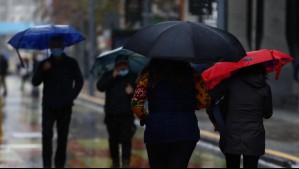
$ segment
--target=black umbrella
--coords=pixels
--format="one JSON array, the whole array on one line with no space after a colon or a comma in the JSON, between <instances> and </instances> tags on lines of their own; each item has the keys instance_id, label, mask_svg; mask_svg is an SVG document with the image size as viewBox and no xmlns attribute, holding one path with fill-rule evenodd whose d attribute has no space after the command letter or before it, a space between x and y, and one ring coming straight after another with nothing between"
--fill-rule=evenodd
<instances>
[{"instance_id":1,"label":"black umbrella","mask_svg":"<svg viewBox=\"0 0 299 169\"><path fill-rule=\"evenodd\" d=\"M205 24L189 22L171 21L173 22L166 22L144 28L135 34L126 44L124 48L145 56L152 58L167 59L185 61L196 63L213 62L225 61L232 62L236 62L246 56L246 52L240 42L231 34L225 31L205 25Z\"/></svg>"}]
</instances>

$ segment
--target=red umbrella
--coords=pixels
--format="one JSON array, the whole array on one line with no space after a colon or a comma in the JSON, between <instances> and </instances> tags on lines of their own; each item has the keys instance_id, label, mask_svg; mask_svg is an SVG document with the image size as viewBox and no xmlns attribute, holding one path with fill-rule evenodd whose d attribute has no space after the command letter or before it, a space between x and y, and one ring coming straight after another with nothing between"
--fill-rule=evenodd
<instances>
[{"instance_id":1,"label":"red umbrella","mask_svg":"<svg viewBox=\"0 0 299 169\"><path fill-rule=\"evenodd\" d=\"M214 66L207 70L202 73L202 76L206 84L210 90L217 86L219 84L224 80L232 76L236 71L240 69L258 64L262 64L266 68L267 72L268 73L276 71L276 77L277 81L280 75L281 69L281 68L294 60L294 58L286 54L276 50L260 50L258 51L248 52L246 57L245 57L241 60L240 61L235 63L229 62L223 62L215 64Z\"/></svg>"}]
</instances>

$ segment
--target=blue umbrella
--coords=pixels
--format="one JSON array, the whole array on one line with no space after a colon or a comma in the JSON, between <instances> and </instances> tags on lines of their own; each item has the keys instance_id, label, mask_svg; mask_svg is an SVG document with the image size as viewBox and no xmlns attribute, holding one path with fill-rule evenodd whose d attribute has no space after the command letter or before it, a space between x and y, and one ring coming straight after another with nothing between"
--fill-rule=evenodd
<instances>
[{"instance_id":1,"label":"blue umbrella","mask_svg":"<svg viewBox=\"0 0 299 169\"><path fill-rule=\"evenodd\" d=\"M80 33L73 28L69 26L65 25L45 25L43 26L35 26L16 34L8 43L16 49L27 49L40 50L49 49L50 47L49 42L52 37L57 37L55 36L63 37L65 47L68 47L78 43L84 41L85 39Z\"/></svg>"},{"instance_id":2,"label":"blue umbrella","mask_svg":"<svg viewBox=\"0 0 299 169\"><path fill-rule=\"evenodd\" d=\"M24 64L21 58L19 51L19 49L41 50L47 49L51 48L49 42L52 37L56 37L58 36L63 38L65 48L66 47L68 47L78 43L84 41L85 39L80 33L73 28L67 25L44 25L42 26L35 26L28 29L24 31L18 33L11 39L10 39L8 43L14 48L16 49L22 65L24 68Z\"/></svg>"},{"instance_id":3,"label":"blue umbrella","mask_svg":"<svg viewBox=\"0 0 299 169\"><path fill-rule=\"evenodd\" d=\"M133 52L122 48L119 48L114 50L106 52L105 52L102 54L97 58L93 67L91 70L92 75L99 79L107 72L114 70L115 66L115 61L118 55L124 55L128 57L129 63L130 71L134 73L140 73L144 67L148 64L150 59L147 58L141 55L137 54Z\"/></svg>"}]
</instances>

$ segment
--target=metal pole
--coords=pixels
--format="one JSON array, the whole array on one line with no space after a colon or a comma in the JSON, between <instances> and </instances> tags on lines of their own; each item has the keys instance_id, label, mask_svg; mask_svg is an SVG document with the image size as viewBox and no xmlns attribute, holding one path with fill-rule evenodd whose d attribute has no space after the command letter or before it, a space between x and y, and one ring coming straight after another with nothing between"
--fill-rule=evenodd
<instances>
[{"instance_id":1,"label":"metal pole","mask_svg":"<svg viewBox=\"0 0 299 169\"><path fill-rule=\"evenodd\" d=\"M86 74L87 76L86 67L85 69L86 65L84 64L85 62L85 56L86 58L85 53L85 44L83 43L81 43L80 46L79 62L79 64L83 73L85 79L87 77ZM85 21L86 20L82 21L81 26L81 30L85 35L86 30L85 29Z\"/></svg>"},{"instance_id":2,"label":"metal pole","mask_svg":"<svg viewBox=\"0 0 299 169\"><path fill-rule=\"evenodd\" d=\"M95 20L94 15L95 5L95 1L93 0L89 0L89 6L90 4L89 11L90 16L89 21L89 29L90 27L89 34L90 45L89 56L89 68L91 68L92 67L95 60L94 61L95 51L95 42L96 38L95 31ZM94 96L95 92L94 82L94 78L90 73L89 76L89 95Z\"/></svg>"},{"instance_id":3,"label":"metal pole","mask_svg":"<svg viewBox=\"0 0 299 169\"><path fill-rule=\"evenodd\" d=\"M224 30L227 30L227 0L217 0L217 4L218 16L217 27Z\"/></svg>"},{"instance_id":4,"label":"metal pole","mask_svg":"<svg viewBox=\"0 0 299 169\"><path fill-rule=\"evenodd\" d=\"M150 0L143 0L143 24L142 26L144 27L149 25L149 21L150 9Z\"/></svg>"}]
</instances>

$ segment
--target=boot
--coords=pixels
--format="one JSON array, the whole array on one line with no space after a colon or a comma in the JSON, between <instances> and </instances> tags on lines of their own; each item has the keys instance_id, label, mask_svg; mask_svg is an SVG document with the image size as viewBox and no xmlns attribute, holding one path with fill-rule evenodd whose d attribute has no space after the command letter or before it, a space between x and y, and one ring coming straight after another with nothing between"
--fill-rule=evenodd
<instances>
[{"instance_id":1,"label":"boot","mask_svg":"<svg viewBox=\"0 0 299 169\"><path fill-rule=\"evenodd\" d=\"M130 160L123 160L122 167L123 168L130 168Z\"/></svg>"},{"instance_id":2,"label":"boot","mask_svg":"<svg viewBox=\"0 0 299 169\"><path fill-rule=\"evenodd\" d=\"M111 169L112 168L120 168L120 164L119 160L113 160Z\"/></svg>"}]
</instances>

